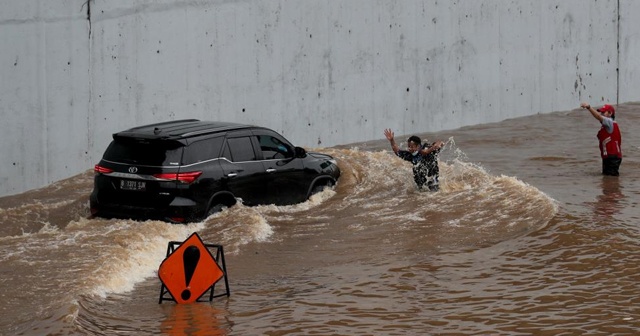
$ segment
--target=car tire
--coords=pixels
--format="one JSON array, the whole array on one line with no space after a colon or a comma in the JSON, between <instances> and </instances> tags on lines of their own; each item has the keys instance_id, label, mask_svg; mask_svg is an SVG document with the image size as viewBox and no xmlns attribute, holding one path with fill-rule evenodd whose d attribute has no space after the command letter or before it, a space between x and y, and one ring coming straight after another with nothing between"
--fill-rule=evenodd
<instances>
[{"instance_id":1,"label":"car tire","mask_svg":"<svg viewBox=\"0 0 640 336\"><path fill-rule=\"evenodd\" d=\"M311 192L311 196L312 196L323 191L325 187L325 185L318 185L314 187Z\"/></svg>"},{"instance_id":2,"label":"car tire","mask_svg":"<svg viewBox=\"0 0 640 336\"><path fill-rule=\"evenodd\" d=\"M325 187L332 187L334 183L328 182L324 183L322 183L314 186L311 192L309 197L321 192L324 191Z\"/></svg>"},{"instance_id":3,"label":"car tire","mask_svg":"<svg viewBox=\"0 0 640 336\"><path fill-rule=\"evenodd\" d=\"M224 204L217 204L212 206L208 209L208 210L206 215L205 218L222 211L228 207Z\"/></svg>"}]
</instances>

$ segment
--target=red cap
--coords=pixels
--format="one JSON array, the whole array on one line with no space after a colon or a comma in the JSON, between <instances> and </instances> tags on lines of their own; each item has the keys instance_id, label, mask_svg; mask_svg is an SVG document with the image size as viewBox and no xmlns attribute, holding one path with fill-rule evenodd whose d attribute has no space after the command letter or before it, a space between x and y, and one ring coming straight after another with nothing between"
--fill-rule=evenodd
<instances>
[{"instance_id":1,"label":"red cap","mask_svg":"<svg viewBox=\"0 0 640 336\"><path fill-rule=\"evenodd\" d=\"M602 108L597 109L597 111L602 113L609 112L613 115L615 114L615 110L613 106L608 104L606 104L601 107Z\"/></svg>"}]
</instances>

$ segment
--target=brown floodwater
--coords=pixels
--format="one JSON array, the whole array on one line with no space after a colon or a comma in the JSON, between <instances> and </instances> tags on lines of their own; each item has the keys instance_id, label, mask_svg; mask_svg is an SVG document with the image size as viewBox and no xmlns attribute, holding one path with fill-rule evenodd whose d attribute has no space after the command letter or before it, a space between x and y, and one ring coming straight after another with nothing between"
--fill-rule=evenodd
<instances>
[{"instance_id":1,"label":"brown floodwater","mask_svg":"<svg viewBox=\"0 0 640 336\"><path fill-rule=\"evenodd\" d=\"M624 157L619 177L603 177L595 136L600 124L582 109L511 119L502 122L420 135L423 139L448 141L440 156L441 192L419 192L414 188L410 165L393 156L381 130L380 140L313 150L336 156L343 174L334 190L326 190L304 203L292 206L234 206L199 223L175 225L154 221L87 219L93 175L92 170L40 189L0 198L0 298L0 332L4 335L483 335L630 335L640 333L640 210L635 202L640 192L639 152L640 104L624 104L616 112L623 136ZM189 304L158 303L161 283L156 273L171 241L182 241L196 231L205 243L223 245L231 295ZM404 144L407 135L396 134L397 141Z\"/></svg>"}]
</instances>

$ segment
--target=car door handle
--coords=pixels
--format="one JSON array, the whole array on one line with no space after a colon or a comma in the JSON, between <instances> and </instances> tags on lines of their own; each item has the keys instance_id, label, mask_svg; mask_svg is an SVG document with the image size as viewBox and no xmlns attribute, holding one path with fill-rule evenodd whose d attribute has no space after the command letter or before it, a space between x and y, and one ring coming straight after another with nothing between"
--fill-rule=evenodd
<instances>
[{"instance_id":1,"label":"car door handle","mask_svg":"<svg viewBox=\"0 0 640 336\"><path fill-rule=\"evenodd\" d=\"M237 176L237 173L231 173L227 174L227 177L233 177Z\"/></svg>"},{"instance_id":2,"label":"car door handle","mask_svg":"<svg viewBox=\"0 0 640 336\"><path fill-rule=\"evenodd\" d=\"M266 170L267 173L271 173L276 171L276 169L270 168Z\"/></svg>"}]
</instances>

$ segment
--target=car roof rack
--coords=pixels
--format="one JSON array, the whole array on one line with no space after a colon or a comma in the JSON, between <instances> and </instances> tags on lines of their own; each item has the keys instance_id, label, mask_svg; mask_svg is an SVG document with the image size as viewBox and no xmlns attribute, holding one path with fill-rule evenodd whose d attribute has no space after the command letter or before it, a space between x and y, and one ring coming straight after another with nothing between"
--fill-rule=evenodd
<instances>
[{"instance_id":1,"label":"car roof rack","mask_svg":"<svg viewBox=\"0 0 640 336\"><path fill-rule=\"evenodd\" d=\"M183 119L151 124L136 127L113 134L113 138L132 138L155 139L179 139L212 133L238 129L248 128L254 126L228 122L203 121L196 119Z\"/></svg>"}]
</instances>

